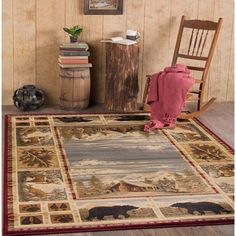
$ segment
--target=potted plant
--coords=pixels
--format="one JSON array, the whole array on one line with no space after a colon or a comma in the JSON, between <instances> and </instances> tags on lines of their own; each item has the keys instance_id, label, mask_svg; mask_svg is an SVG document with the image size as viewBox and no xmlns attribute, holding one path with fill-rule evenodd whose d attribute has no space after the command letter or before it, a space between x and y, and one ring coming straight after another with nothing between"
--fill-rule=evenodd
<instances>
[{"instance_id":1,"label":"potted plant","mask_svg":"<svg viewBox=\"0 0 236 236\"><path fill-rule=\"evenodd\" d=\"M78 38L78 37L81 33L83 30L80 26L76 25L77 26L74 26L70 28L63 28L64 31L69 34L70 38L70 40L73 44L73 42L77 42Z\"/></svg>"}]
</instances>

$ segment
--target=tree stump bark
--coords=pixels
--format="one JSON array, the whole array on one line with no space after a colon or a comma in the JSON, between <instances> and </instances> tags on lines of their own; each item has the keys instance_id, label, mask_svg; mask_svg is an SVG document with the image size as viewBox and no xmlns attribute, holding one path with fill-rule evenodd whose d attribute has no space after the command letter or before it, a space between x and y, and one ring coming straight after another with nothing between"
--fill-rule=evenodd
<instances>
[{"instance_id":1,"label":"tree stump bark","mask_svg":"<svg viewBox=\"0 0 236 236\"><path fill-rule=\"evenodd\" d=\"M119 111L132 111L137 110L137 96L139 88L138 87L138 71L139 49L138 44L130 45L125 45L110 43L106 43L106 80L105 101L105 105L108 110Z\"/></svg>"}]
</instances>

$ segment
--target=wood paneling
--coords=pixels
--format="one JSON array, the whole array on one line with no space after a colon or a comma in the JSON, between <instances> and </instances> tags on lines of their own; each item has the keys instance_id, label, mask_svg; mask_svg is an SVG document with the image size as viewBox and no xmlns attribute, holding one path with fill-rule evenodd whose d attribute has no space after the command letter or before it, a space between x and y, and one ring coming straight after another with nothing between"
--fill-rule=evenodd
<instances>
[{"instance_id":1,"label":"wood paneling","mask_svg":"<svg viewBox=\"0 0 236 236\"><path fill-rule=\"evenodd\" d=\"M170 24L170 6L171 0L152 0L148 1L149 4L146 3L145 14L145 26L144 33L145 39L143 60L144 66L143 77L148 73L154 73L159 71L170 63L168 58L169 52L169 46L170 30L169 32Z\"/></svg>"},{"instance_id":2,"label":"wood paneling","mask_svg":"<svg viewBox=\"0 0 236 236\"><path fill-rule=\"evenodd\" d=\"M91 71L92 92L91 97L94 102L103 102L105 91L105 46L99 41L103 38L120 35L125 36L127 28L137 30L142 34L139 43L140 47L139 64L139 82L140 90L138 98L141 100L146 74L157 72L166 66L170 65L176 40L180 20L183 13L189 18L216 20L221 16L224 20L222 30L215 56L213 60L207 87L206 100L214 95L221 101L233 101L233 77L234 73L233 54L233 10L234 0L180 0L124 0L124 14L114 16L104 15L83 15L83 0L3 0L3 104L11 104L14 89L25 84L34 83L46 92L49 104L59 104L59 78L57 61L58 57L58 48L61 43L69 40L67 35L61 30L65 26L81 25L84 29L80 39L86 41L90 44L91 55L90 60L93 64Z\"/></svg>"},{"instance_id":3,"label":"wood paneling","mask_svg":"<svg viewBox=\"0 0 236 236\"><path fill-rule=\"evenodd\" d=\"M91 97L92 101L102 102L104 99L104 87L102 69L102 43L99 41L102 39L103 35L103 16L97 15L90 16L86 15L84 20L84 28L85 32L83 38L84 36L84 40L89 42L90 49L91 53L91 55L89 59L93 66L91 69Z\"/></svg>"},{"instance_id":4,"label":"wood paneling","mask_svg":"<svg viewBox=\"0 0 236 236\"><path fill-rule=\"evenodd\" d=\"M204 0L200 0L198 1L198 5L197 18L199 19L214 20L214 1L216 0L209 0L209 6L212 6L210 7L206 7L206 1ZM208 78L206 82L204 90L205 90L205 100L208 100L212 97L207 96L209 95L209 80L211 76L212 70L210 70L209 73ZM209 49L211 41L213 38L213 34L211 33L209 34L208 35L208 39L206 42L205 49ZM198 62L194 65L201 67L201 62ZM193 74L197 76L201 74L202 76L202 73L195 72L195 73ZM210 38L211 40L209 40ZM207 56L206 54L205 56ZM195 87L197 87L196 85Z\"/></svg>"},{"instance_id":5,"label":"wood paneling","mask_svg":"<svg viewBox=\"0 0 236 236\"><path fill-rule=\"evenodd\" d=\"M184 15L188 18L196 19L197 17L197 11L192 11L192 9L198 9L198 1L194 1L184 0L181 1L177 0L172 0L171 3L170 16L170 29L169 48L169 61L172 61L172 59L176 42L177 38L178 31L180 23L180 16ZM185 39L185 38L186 37L182 38ZM186 45L187 47L189 46L187 45Z\"/></svg>"},{"instance_id":6,"label":"wood paneling","mask_svg":"<svg viewBox=\"0 0 236 236\"><path fill-rule=\"evenodd\" d=\"M26 84L34 84L36 77L36 68L35 64L36 56L35 44L36 36L36 13L35 9L36 5L36 0L21 0L23 1L13 0L13 6L14 20L13 27L14 43L13 41L14 48L14 52L13 56L14 60L14 89Z\"/></svg>"},{"instance_id":7,"label":"wood paneling","mask_svg":"<svg viewBox=\"0 0 236 236\"><path fill-rule=\"evenodd\" d=\"M143 84L144 86L145 80L144 82L145 77L143 77L143 61L144 41L144 26L145 10L145 0L138 0L136 1L127 1L126 12L127 16L126 21L126 28L135 30L139 32L141 36L140 35L139 42L140 46L139 53L139 92L138 100L141 101L142 99Z\"/></svg>"},{"instance_id":8,"label":"wood paneling","mask_svg":"<svg viewBox=\"0 0 236 236\"><path fill-rule=\"evenodd\" d=\"M13 57L13 40L14 42L13 33L13 0L9 0L7 1L3 1L2 10L3 15L2 17L3 21L2 30L4 37L2 48L3 48L2 55L3 64L2 67L2 86L3 90L2 93L3 99L3 103L7 104L11 104L12 102L12 97L14 89L13 86L14 82L13 78L14 78Z\"/></svg>"},{"instance_id":9,"label":"wood paneling","mask_svg":"<svg viewBox=\"0 0 236 236\"><path fill-rule=\"evenodd\" d=\"M232 40L231 43L232 44L231 47L230 64L229 70L228 73L229 73L228 76L227 82L228 80L227 88L226 97L228 101L233 101L234 99L234 79L230 79L233 78L234 78L234 49L233 51L234 47L234 40ZM232 33L232 37L233 39L233 35Z\"/></svg>"},{"instance_id":10,"label":"wood paneling","mask_svg":"<svg viewBox=\"0 0 236 236\"><path fill-rule=\"evenodd\" d=\"M65 23L65 4L64 0L41 0L37 2L37 10L36 28L37 32L36 39L37 44L36 51L37 58L36 61L36 68L37 72L36 83L42 90L44 90L47 96L47 100L52 104L56 104L59 103L59 70L57 62L58 60L59 46L64 40L64 33L62 29Z\"/></svg>"},{"instance_id":11,"label":"wood paneling","mask_svg":"<svg viewBox=\"0 0 236 236\"><path fill-rule=\"evenodd\" d=\"M224 15L224 20L223 24L221 37L219 46L218 50L220 55L220 61L219 66L221 70L221 76L217 78L219 80L215 82L219 85L220 89L218 94L218 91L216 91L215 95L220 97L220 100L224 101L225 97L230 100L233 98L233 83L234 81L229 78L230 73L233 73L232 66L230 69L230 64L232 63L233 57L230 56L233 50L233 27L234 17L233 19L234 13L234 4L232 1L216 0L216 4L217 14L215 15ZM214 88L214 86L211 86L211 89Z\"/></svg>"},{"instance_id":12,"label":"wood paneling","mask_svg":"<svg viewBox=\"0 0 236 236\"><path fill-rule=\"evenodd\" d=\"M124 1L124 15L104 15L103 20L103 38L106 39L115 36L125 36L126 26L126 17L127 19L126 11L127 11L126 7L127 1ZM102 79L101 84L102 82L102 88L100 92L101 94L101 100L104 101L105 99L105 77L106 73L105 52L105 44L103 44L102 47Z\"/></svg>"},{"instance_id":13,"label":"wood paneling","mask_svg":"<svg viewBox=\"0 0 236 236\"><path fill-rule=\"evenodd\" d=\"M65 26L68 27L72 26L77 25L83 26L83 3L82 1L74 0L70 0L65 2ZM69 38L65 39L68 40L68 39Z\"/></svg>"}]
</instances>

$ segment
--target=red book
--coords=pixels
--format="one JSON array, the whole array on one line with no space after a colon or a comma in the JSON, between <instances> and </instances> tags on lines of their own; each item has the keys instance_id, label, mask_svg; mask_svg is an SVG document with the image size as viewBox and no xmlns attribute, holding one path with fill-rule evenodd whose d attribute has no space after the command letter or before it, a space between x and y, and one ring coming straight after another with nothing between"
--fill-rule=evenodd
<instances>
[{"instance_id":1,"label":"red book","mask_svg":"<svg viewBox=\"0 0 236 236\"><path fill-rule=\"evenodd\" d=\"M88 59L63 59L59 58L59 63L64 64L88 64Z\"/></svg>"},{"instance_id":2,"label":"red book","mask_svg":"<svg viewBox=\"0 0 236 236\"><path fill-rule=\"evenodd\" d=\"M62 68L87 68L92 67L92 64L91 63L85 64L60 64L59 62L59 66Z\"/></svg>"},{"instance_id":3,"label":"red book","mask_svg":"<svg viewBox=\"0 0 236 236\"><path fill-rule=\"evenodd\" d=\"M68 60L68 59L75 60L75 59L78 60L76 59L82 60L86 59L84 60L88 59L88 56L68 56L70 57L66 56L59 56L59 59L65 60L63 59Z\"/></svg>"}]
</instances>

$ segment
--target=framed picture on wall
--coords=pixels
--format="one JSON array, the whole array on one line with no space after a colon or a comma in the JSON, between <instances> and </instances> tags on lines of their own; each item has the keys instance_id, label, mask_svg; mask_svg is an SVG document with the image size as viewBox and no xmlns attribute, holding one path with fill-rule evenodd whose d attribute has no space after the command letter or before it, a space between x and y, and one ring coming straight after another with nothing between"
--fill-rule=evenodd
<instances>
[{"instance_id":1,"label":"framed picture on wall","mask_svg":"<svg viewBox=\"0 0 236 236\"><path fill-rule=\"evenodd\" d=\"M122 15L123 13L123 0L84 0L84 14L89 15Z\"/></svg>"}]
</instances>

